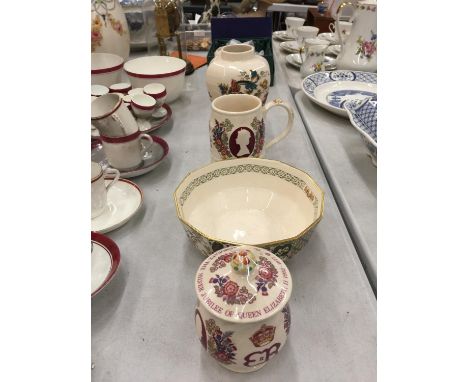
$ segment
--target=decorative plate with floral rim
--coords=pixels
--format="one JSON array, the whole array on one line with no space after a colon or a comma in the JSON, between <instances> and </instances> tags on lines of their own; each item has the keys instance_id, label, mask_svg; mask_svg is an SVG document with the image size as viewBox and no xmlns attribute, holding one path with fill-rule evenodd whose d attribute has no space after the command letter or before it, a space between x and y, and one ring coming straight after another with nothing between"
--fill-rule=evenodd
<instances>
[{"instance_id":1,"label":"decorative plate with floral rim","mask_svg":"<svg viewBox=\"0 0 468 382\"><path fill-rule=\"evenodd\" d=\"M306 95L315 103L331 112L344 117L348 117L348 113L344 108L344 103L349 100L362 100L370 97L373 101L377 101L377 73L343 70L337 70L335 71L328 71L311 74L304 79L302 83L302 88Z\"/></svg>"}]
</instances>

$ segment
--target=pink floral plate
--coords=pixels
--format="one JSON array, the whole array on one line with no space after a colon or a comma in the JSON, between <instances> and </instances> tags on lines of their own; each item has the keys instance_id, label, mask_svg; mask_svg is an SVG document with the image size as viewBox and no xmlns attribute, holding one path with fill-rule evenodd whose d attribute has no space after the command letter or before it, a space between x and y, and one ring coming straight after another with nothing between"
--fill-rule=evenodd
<instances>
[{"instance_id":1,"label":"pink floral plate","mask_svg":"<svg viewBox=\"0 0 468 382\"><path fill-rule=\"evenodd\" d=\"M91 232L91 297L93 297L101 291L113 278L119 266L120 260L120 252L118 247L115 242L106 236L95 232Z\"/></svg>"},{"instance_id":2,"label":"pink floral plate","mask_svg":"<svg viewBox=\"0 0 468 382\"><path fill-rule=\"evenodd\" d=\"M157 136L152 136L153 142L154 143L150 149L144 154L142 165L138 168L133 170L127 171L120 170L120 178L131 178L145 174L155 169L166 157L169 152L169 146L165 140ZM103 147L99 140L94 139L91 144L91 160L101 164L104 169L110 166L105 155Z\"/></svg>"}]
</instances>

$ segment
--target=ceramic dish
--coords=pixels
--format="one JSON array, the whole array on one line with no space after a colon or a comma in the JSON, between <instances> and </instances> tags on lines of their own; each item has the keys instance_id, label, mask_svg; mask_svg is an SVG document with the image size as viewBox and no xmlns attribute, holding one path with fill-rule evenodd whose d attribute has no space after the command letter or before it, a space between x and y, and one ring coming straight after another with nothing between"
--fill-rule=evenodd
<instances>
[{"instance_id":1,"label":"ceramic dish","mask_svg":"<svg viewBox=\"0 0 468 382\"><path fill-rule=\"evenodd\" d=\"M120 227L129 221L137 212L141 206L143 201L143 194L140 188L134 183L125 179L119 179L113 186L109 188L107 195L107 206L103 213L91 220L92 231L103 233L109 232ZM106 185L111 181L106 179Z\"/></svg>"},{"instance_id":2,"label":"ceramic dish","mask_svg":"<svg viewBox=\"0 0 468 382\"><path fill-rule=\"evenodd\" d=\"M297 41L285 41L280 43L280 48L281 48L287 52L292 53L298 53L300 49L299 45L298 45Z\"/></svg>"},{"instance_id":3,"label":"ceramic dish","mask_svg":"<svg viewBox=\"0 0 468 382\"><path fill-rule=\"evenodd\" d=\"M319 222L323 216L324 193L313 179L305 172L278 161L255 158L242 158L215 162L188 174L175 190L174 199L178 216L188 236L203 255L207 256L215 251L227 246L247 244L264 248L285 260L297 254L307 242L313 229Z\"/></svg>"},{"instance_id":4,"label":"ceramic dish","mask_svg":"<svg viewBox=\"0 0 468 382\"><path fill-rule=\"evenodd\" d=\"M103 235L95 232L91 232L91 297L93 297L101 291L112 279L116 273L120 263L120 252L118 247L114 241Z\"/></svg>"},{"instance_id":5,"label":"ceramic dish","mask_svg":"<svg viewBox=\"0 0 468 382\"><path fill-rule=\"evenodd\" d=\"M153 117L147 119L141 118L135 118L141 132L149 134L157 130L162 127L171 119L172 115L172 110L169 105L165 104L161 107L166 110L166 114L163 118L159 118ZM91 137L96 138L100 136L98 129L91 125Z\"/></svg>"},{"instance_id":6,"label":"ceramic dish","mask_svg":"<svg viewBox=\"0 0 468 382\"><path fill-rule=\"evenodd\" d=\"M350 100L345 102L344 107L347 112L352 124L359 132L370 154L372 161L375 166L377 165L377 101L372 101L371 97L362 101L360 100Z\"/></svg>"},{"instance_id":7,"label":"ceramic dish","mask_svg":"<svg viewBox=\"0 0 468 382\"><path fill-rule=\"evenodd\" d=\"M120 170L120 178L131 178L145 174L155 169L167 156L169 152L169 146L165 140L156 136L152 136L154 144L145 154L143 158L143 164L137 169L126 171ZM109 166L101 143L96 143L96 140L92 141L91 160L100 163L104 170Z\"/></svg>"},{"instance_id":8,"label":"ceramic dish","mask_svg":"<svg viewBox=\"0 0 468 382\"><path fill-rule=\"evenodd\" d=\"M295 54L290 54L286 56L286 61L291 65L297 69L301 69L302 62L299 53L293 53ZM326 71L327 70L334 70L336 67L336 59L332 58L333 57L324 56L324 62ZM304 54L303 57L304 59Z\"/></svg>"},{"instance_id":9,"label":"ceramic dish","mask_svg":"<svg viewBox=\"0 0 468 382\"><path fill-rule=\"evenodd\" d=\"M166 56L146 56L127 61L124 65L124 70L127 74L129 78L133 88L142 88L147 85L155 82L163 84L166 88L167 95L166 102L171 102L177 99L180 95L184 87L185 81L185 76L186 62L178 58Z\"/></svg>"},{"instance_id":10,"label":"ceramic dish","mask_svg":"<svg viewBox=\"0 0 468 382\"><path fill-rule=\"evenodd\" d=\"M337 36L333 33L319 33L317 37L328 41L333 44L339 44L339 41L338 36Z\"/></svg>"},{"instance_id":11,"label":"ceramic dish","mask_svg":"<svg viewBox=\"0 0 468 382\"><path fill-rule=\"evenodd\" d=\"M335 114L346 117L348 116L347 111L342 107L347 100L354 99L363 99L371 97L373 101L377 101L377 73L341 70L329 71L312 74L306 77L302 83L302 88L306 95L315 103Z\"/></svg>"},{"instance_id":12,"label":"ceramic dish","mask_svg":"<svg viewBox=\"0 0 468 382\"><path fill-rule=\"evenodd\" d=\"M91 83L101 85L108 87L120 81L122 70L124 63L124 59L117 55L109 53L91 53Z\"/></svg>"},{"instance_id":13,"label":"ceramic dish","mask_svg":"<svg viewBox=\"0 0 468 382\"><path fill-rule=\"evenodd\" d=\"M273 38L277 39L281 41L289 41L294 40L297 38L287 35L287 31L276 31L272 33Z\"/></svg>"}]
</instances>

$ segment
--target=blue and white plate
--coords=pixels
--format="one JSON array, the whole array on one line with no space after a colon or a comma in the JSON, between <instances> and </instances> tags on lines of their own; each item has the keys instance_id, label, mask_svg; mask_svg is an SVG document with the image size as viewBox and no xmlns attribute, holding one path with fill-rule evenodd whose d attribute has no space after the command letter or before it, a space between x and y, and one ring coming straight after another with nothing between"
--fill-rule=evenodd
<instances>
[{"instance_id":1,"label":"blue and white plate","mask_svg":"<svg viewBox=\"0 0 468 382\"><path fill-rule=\"evenodd\" d=\"M373 101L377 101L377 73L356 71L340 70L335 71L327 71L315 73L308 76L302 81L302 88L306 95L314 102L326 109L336 114L345 117L349 116L344 108L344 103L349 100L356 99L362 100L370 97Z\"/></svg>"},{"instance_id":2,"label":"blue and white plate","mask_svg":"<svg viewBox=\"0 0 468 382\"><path fill-rule=\"evenodd\" d=\"M371 97L364 100L350 100L345 102L344 107L347 112L352 124L359 132L370 153L373 163L377 166L377 101L373 101Z\"/></svg>"}]
</instances>

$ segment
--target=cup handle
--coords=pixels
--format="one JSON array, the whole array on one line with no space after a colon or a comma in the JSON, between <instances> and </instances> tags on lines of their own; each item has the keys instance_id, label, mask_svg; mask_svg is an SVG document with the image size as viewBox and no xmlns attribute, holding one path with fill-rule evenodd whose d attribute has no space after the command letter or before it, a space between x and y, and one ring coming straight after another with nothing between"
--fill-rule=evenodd
<instances>
[{"instance_id":1,"label":"cup handle","mask_svg":"<svg viewBox=\"0 0 468 382\"><path fill-rule=\"evenodd\" d=\"M336 26L335 24L336 33L338 34L339 44L343 46L343 34L341 29L340 26L339 19L340 21L342 11L344 7L350 6L354 8L355 7L354 3L350 2L342 2L339 6L336 12Z\"/></svg>"},{"instance_id":2,"label":"cup handle","mask_svg":"<svg viewBox=\"0 0 468 382\"><path fill-rule=\"evenodd\" d=\"M331 33L335 33L335 25L332 21L329 25L329 30Z\"/></svg>"},{"instance_id":3,"label":"cup handle","mask_svg":"<svg viewBox=\"0 0 468 382\"><path fill-rule=\"evenodd\" d=\"M142 144L142 148L141 153L143 155L151 148L154 143L153 138L148 134L141 134L139 138L140 138L140 143L142 140L146 140L149 141L149 145L145 146L146 145Z\"/></svg>"},{"instance_id":4,"label":"cup handle","mask_svg":"<svg viewBox=\"0 0 468 382\"><path fill-rule=\"evenodd\" d=\"M294 112L289 104L280 99L276 99L269 102L265 105L264 110L264 115L273 107L278 106L283 108L287 111L288 115L288 120L287 125L284 131L283 131L264 146L264 151L273 145L277 143L287 136L291 130L293 125L294 117Z\"/></svg>"},{"instance_id":5,"label":"cup handle","mask_svg":"<svg viewBox=\"0 0 468 382\"><path fill-rule=\"evenodd\" d=\"M112 168L106 168L104 171L104 176L108 175L109 174L113 174L114 176L114 178L112 180L109 184L105 186L107 191L118 181L120 177L120 173L119 170Z\"/></svg>"}]
</instances>

